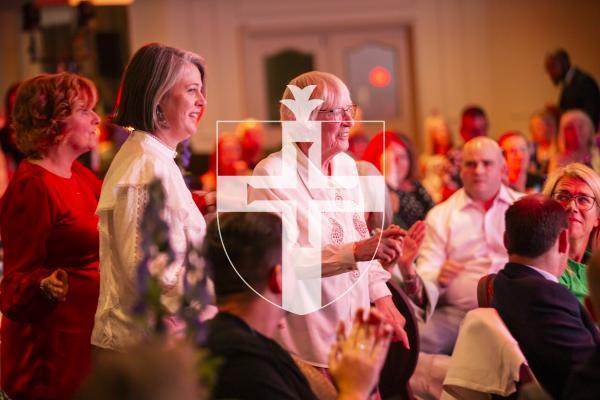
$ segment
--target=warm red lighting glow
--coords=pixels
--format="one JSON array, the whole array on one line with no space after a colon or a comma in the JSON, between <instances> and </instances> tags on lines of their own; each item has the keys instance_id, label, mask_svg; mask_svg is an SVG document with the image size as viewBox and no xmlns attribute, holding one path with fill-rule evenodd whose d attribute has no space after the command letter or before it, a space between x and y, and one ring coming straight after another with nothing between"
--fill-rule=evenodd
<instances>
[{"instance_id":1,"label":"warm red lighting glow","mask_svg":"<svg viewBox=\"0 0 600 400\"><path fill-rule=\"evenodd\" d=\"M386 87L390 84L391 80L391 76L390 71L386 68L382 66L374 66L369 73L369 81L372 86L380 88Z\"/></svg>"}]
</instances>

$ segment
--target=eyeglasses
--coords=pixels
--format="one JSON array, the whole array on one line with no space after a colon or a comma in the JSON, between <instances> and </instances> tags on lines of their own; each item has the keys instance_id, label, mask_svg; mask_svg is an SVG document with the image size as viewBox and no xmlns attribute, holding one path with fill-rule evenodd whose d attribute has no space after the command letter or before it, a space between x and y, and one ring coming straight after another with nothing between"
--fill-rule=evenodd
<instances>
[{"instance_id":1,"label":"eyeglasses","mask_svg":"<svg viewBox=\"0 0 600 400\"><path fill-rule=\"evenodd\" d=\"M347 113L353 119L355 119L358 106L356 104L352 104L345 107L340 107L331 109L319 110L318 113L324 116L324 118L328 120L332 120L341 121L344 116L344 113Z\"/></svg>"},{"instance_id":2,"label":"eyeglasses","mask_svg":"<svg viewBox=\"0 0 600 400\"><path fill-rule=\"evenodd\" d=\"M573 195L565 191L553 193L552 198L559 202L564 207L574 200L578 208L583 211L587 211L593 208L594 205L597 204L595 198L587 195L579 194Z\"/></svg>"}]
</instances>

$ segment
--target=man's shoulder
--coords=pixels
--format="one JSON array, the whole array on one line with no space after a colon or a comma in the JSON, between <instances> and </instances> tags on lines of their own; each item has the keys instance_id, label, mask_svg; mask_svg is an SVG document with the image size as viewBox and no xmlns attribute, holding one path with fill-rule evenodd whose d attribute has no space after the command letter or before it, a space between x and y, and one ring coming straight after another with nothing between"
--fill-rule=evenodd
<instances>
[{"instance_id":1,"label":"man's shoulder","mask_svg":"<svg viewBox=\"0 0 600 400\"><path fill-rule=\"evenodd\" d=\"M442 202L434 206L428 213L426 218L434 220L439 218L444 215L456 210L457 210L465 204L466 200L466 194L463 187L454 193L448 198Z\"/></svg>"},{"instance_id":2,"label":"man's shoulder","mask_svg":"<svg viewBox=\"0 0 600 400\"><path fill-rule=\"evenodd\" d=\"M458 215L459 220L462 220L459 214L464 210L468 203L468 197L463 187L461 188L444 201L434 206L427 214L425 218L426 224L430 227L437 230L445 230L449 225L450 221Z\"/></svg>"},{"instance_id":3,"label":"man's shoulder","mask_svg":"<svg viewBox=\"0 0 600 400\"><path fill-rule=\"evenodd\" d=\"M206 322L206 339L203 344L213 352L221 352L230 351L236 349L242 350L247 348L251 349L255 348L259 340L258 334L253 333L252 329L245 324L242 320L229 314L219 313L213 319Z\"/></svg>"},{"instance_id":4,"label":"man's shoulder","mask_svg":"<svg viewBox=\"0 0 600 400\"><path fill-rule=\"evenodd\" d=\"M499 271L495 281L495 288L505 289L509 292L511 297L522 299L527 297L532 301L553 303L560 302L566 306L577 306L577 300L569 291L566 287L557 282L546 279L543 275L531 268L525 265L516 263L508 263L503 269Z\"/></svg>"},{"instance_id":5,"label":"man's shoulder","mask_svg":"<svg viewBox=\"0 0 600 400\"><path fill-rule=\"evenodd\" d=\"M294 375L289 374L290 369L282 365L263 358L253 356L247 353L238 353L232 356L221 358L217 381L213 394L215 398L274 398L291 399L310 398L311 388L299 371Z\"/></svg>"},{"instance_id":6,"label":"man's shoulder","mask_svg":"<svg viewBox=\"0 0 600 400\"><path fill-rule=\"evenodd\" d=\"M579 95L583 92L591 89L598 92L598 85L596 81L593 76L584 71L580 69L576 68L573 75L572 79L569 83L564 85L561 94L561 99L565 98L569 99L573 96Z\"/></svg>"},{"instance_id":7,"label":"man's shoulder","mask_svg":"<svg viewBox=\"0 0 600 400\"><path fill-rule=\"evenodd\" d=\"M514 262L508 262L503 269L498 272L498 276L502 276L509 280L520 280L526 282L536 282L535 285L556 284L555 282L550 281L544 277L541 273L530 267L526 265Z\"/></svg>"},{"instance_id":8,"label":"man's shoulder","mask_svg":"<svg viewBox=\"0 0 600 400\"><path fill-rule=\"evenodd\" d=\"M229 314L220 313L214 318L206 323L207 334L204 343L204 347L208 349L212 354L222 356L246 358L260 360L269 360L282 357L287 360L287 353L278 343L271 339L264 336L250 327L240 319Z\"/></svg>"},{"instance_id":9,"label":"man's shoulder","mask_svg":"<svg viewBox=\"0 0 600 400\"><path fill-rule=\"evenodd\" d=\"M501 191L503 191L502 195L509 204L511 204L518 200L526 195L526 193L519 192L503 184L501 186Z\"/></svg>"},{"instance_id":10,"label":"man's shoulder","mask_svg":"<svg viewBox=\"0 0 600 400\"><path fill-rule=\"evenodd\" d=\"M573 82L589 84L591 83L592 84L597 85L596 81L595 80L592 75L576 67Z\"/></svg>"},{"instance_id":11,"label":"man's shoulder","mask_svg":"<svg viewBox=\"0 0 600 400\"><path fill-rule=\"evenodd\" d=\"M279 344L255 331L236 317L229 315L219 315L207 323L208 334L204 346L221 364L215 394L215 398L312 398L310 388L308 384L290 356Z\"/></svg>"}]
</instances>

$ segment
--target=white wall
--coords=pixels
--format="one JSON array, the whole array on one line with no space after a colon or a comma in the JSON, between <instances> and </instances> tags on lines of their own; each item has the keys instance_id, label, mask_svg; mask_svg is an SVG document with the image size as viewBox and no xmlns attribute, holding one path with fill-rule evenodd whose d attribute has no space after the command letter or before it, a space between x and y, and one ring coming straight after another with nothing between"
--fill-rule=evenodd
<instances>
[{"instance_id":1,"label":"white wall","mask_svg":"<svg viewBox=\"0 0 600 400\"><path fill-rule=\"evenodd\" d=\"M415 75L415 97L418 127L429 112L437 110L448 116L456 131L461 109L469 103L480 103L490 114L492 135L496 136L507 129L527 130L528 115L548 102L555 101L558 94L543 70L543 59L546 52L558 46L568 48L573 61L600 79L600 2L591 1L531 0L527 1L509 0L373 0L367 3L361 0L331 0L324 2L317 0L290 1L270 0L206 0L184 1L148 0L136 2L131 9L133 49L148 41L157 40L198 52L206 57L209 67L209 105L206 118L194 143L197 149L209 149L216 119L239 119L244 117L243 90L244 61L241 57L241 28L251 26L305 23L308 31L311 25L328 21L334 24L370 21L374 24L393 21L411 26L413 30ZM151 30L146 28L148 20L155 21Z\"/></svg>"},{"instance_id":2,"label":"white wall","mask_svg":"<svg viewBox=\"0 0 600 400\"><path fill-rule=\"evenodd\" d=\"M526 129L526 121L532 110L540 108L547 102L556 102L560 91L553 86L545 72L543 62L546 52L557 47L564 47L570 54L572 62L594 76L600 84L600 1L545 1L541 0L521 2L517 0L490 1L489 14L493 15L488 30L490 49L490 74L492 78L490 82L491 100L490 112L494 129L498 132L514 127Z\"/></svg>"},{"instance_id":3,"label":"white wall","mask_svg":"<svg viewBox=\"0 0 600 400\"><path fill-rule=\"evenodd\" d=\"M244 101L244 63L241 45L243 28L290 24L306 26L307 31L315 24L351 25L355 23L395 23L412 27L415 74L415 107L419 130L425 115L436 109L449 117L452 127L456 130L461 109L467 104L479 103L489 112L494 137L506 129L527 130L527 119L534 110L557 98L558 94L543 70L543 59L546 51L562 45L570 52L572 61L600 79L600 2L592 0L380 0L301 0L136 0L130 9L131 45L133 51L148 41L158 41L202 54L207 59L208 73L209 107L193 144L197 150L208 151L213 141L216 119L240 119L246 117ZM20 20L18 9L11 13L0 8L0 90L4 90L12 81L28 77L18 52Z\"/></svg>"},{"instance_id":4,"label":"white wall","mask_svg":"<svg viewBox=\"0 0 600 400\"><path fill-rule=\"evenodd\" d=\"M21 33L21 20L20 7L14 8L5 6L0 8L0 99L1 109L0 113L4 113L4 99L6 91L10 86L26 77L32 76L40 72L39 65L31 63L29 59L28 50L30 34ZM40 46L39 37L37 41L38 51Z\"/></svg>"}]
</instances>

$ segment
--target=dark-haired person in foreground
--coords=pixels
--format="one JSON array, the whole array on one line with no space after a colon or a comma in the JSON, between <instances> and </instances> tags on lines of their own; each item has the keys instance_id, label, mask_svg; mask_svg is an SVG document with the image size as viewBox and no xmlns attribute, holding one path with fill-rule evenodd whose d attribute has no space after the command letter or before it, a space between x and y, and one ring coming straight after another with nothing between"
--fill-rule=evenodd
<instances>
[{"instance_id":1,"label":"dark-haired person in foreground","mask_svg":"<svg viewBox=\"0 0 600 400\"><path fill-rule=\"evenodd\" d=\"M279 306L282 300L281 253L282 221L276 214L251 212L221 214L218 221L213 221L208 228L204 246L206 260L210 266L219 312L217 316L207 324L208 332L205 345L212 355L223 360L213 394L213 398L264 399L317 399L307 380L288 353L281 346L271 339L285 313ZM380 370L385 359L392 332L391 327L382 323L382 317L373 309L369 315L367 323L363 321L363 313L360 309L346 339L343 323L339 328L337 341L332 347L329 357L329 371L339 391L339 399L366 399L377 383ZM254 290L250 289L240 278L239 273Z\"/></svg>"},{"instance_id":2,"label":"dark-haired person in foreground","mask_svg":"<svg viewBox=\"0 0 600 400\"><path fill-rule=\"evenodd\" d=\"M506 210L504 241L510 258L504 269L499 272L494 282L494 292L492 303L523 352L536 378L553 397L559 399L572 368L586 361L599 341L598 332L587 312L567 288L557 282L564 270L569 247L567 215L562 206L554 200L542 195L530 195L519 200Z\"/></svg>"}]
</instances>

